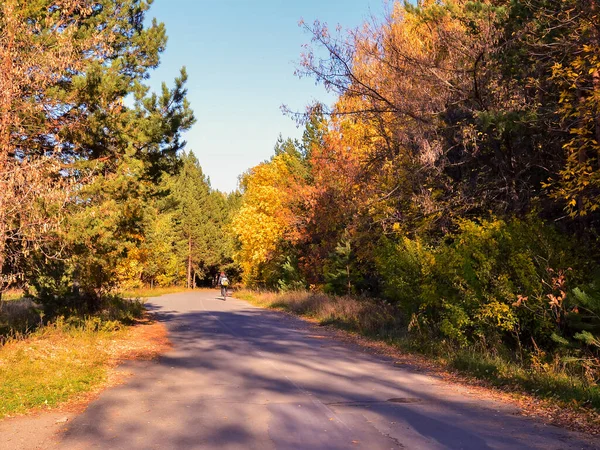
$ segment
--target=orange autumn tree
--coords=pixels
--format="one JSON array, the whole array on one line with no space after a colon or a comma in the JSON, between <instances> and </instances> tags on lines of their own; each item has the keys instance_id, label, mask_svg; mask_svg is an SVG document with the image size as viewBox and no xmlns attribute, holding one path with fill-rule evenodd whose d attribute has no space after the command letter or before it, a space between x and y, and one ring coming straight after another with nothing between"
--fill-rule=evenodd
<instances>
[{"instance_id":1,"label":"orange autumn tree","mask_svg":"<svg viewBox=\"0 0 600 450\"><path fill-rule=\"evenodd\" d=\"M326 25L317 22L307 29L312 33L315 45L328 52L330 57L320 61L310 49L301 62L300 73L314 77L339 96L323 126L324 130L318 143L305 152L306 182L284 201L293 217L286 233L275 234L271 241L253 247L271 255L275 244L287 233L286 245L290 247L307 282L318 285L325 283L328 261L342 241L354 248L355 257L369 273L373 249L381 236L399 228L439 232L451 226L453 214L478 206L483 196L475 196L468 202L462 195L454 196L456 186L447 169L454 164L444 149L448 140L463 135L466 142L473 131L468 122L449 125L444 113L448 105L463 103L472 110L481 100L488 73L480 67L481 54L488 54L499 36L495 27L496 13L490 10L469 12L465 1L460 0L442 5L432 2L424 2L421 9L395 3L387 17L381 22L370 22L344 36L330 32ZM477 152L476 146L468 142L452 151ZM254 261L266 261L264 256Z\"/></svg>"},{"instance_id":2,"label":"orange autumn tree","mask_svg":"<svg viewBox=\"0 0 600 450\"><path fill-rule=\"evenodd\" d=\"M294 243L300 267L309 284L319 285L324 282L324 267L341 240L349 241L344 245L351 245L359 219L373 192L372 186L363 175L373 141L378 139L364 125L342 116L334 116L328 121L323 121L322 135L318 145L313 145L307 160L310 171L307 183L299 206L301 210L298 214L298 240Z\"/></svg>"},{"instance_id":3,"label":"orange autumn tree","mask_svg":"<svg viewBox=\"0 0 600 450\"><path fill-rule=\"evenodd\" d=\"M485 197L475 194L468 206L460 203L463 197L450 195L456 190L455 182L447 176L457 159L472 159L470 153L479 151L472 137L474 131L467 120L463 122L460 117L472 117L494 86L489 81L489 72L481 62L491 53L500 33L495 26L499 14L486 6L479 12L469 10L469 2L458 0L443 3L423 2L421 9L395 2L385 20L368 22L362 28L349 32L344 36L333 33L325 25L318 22L305 28L313 35L314 45L328 52L329 58L319 60L311 50L302 58L300 73L315 78L340 96L331 114L371 137L372 144L367 152L355 146L351 152L362 152L363 178L369 179L368 186L374 188L373 203L387 202L388 218L379 217L383 224L396 221L400 212L405 221L426 227L444 227L448 225L448 212L475 206ZM452 156L444 147L453 144ZM448 111L459 118L446 117ZM461 144L447 141L461 139Z\"/></svg>"}]
</instances>

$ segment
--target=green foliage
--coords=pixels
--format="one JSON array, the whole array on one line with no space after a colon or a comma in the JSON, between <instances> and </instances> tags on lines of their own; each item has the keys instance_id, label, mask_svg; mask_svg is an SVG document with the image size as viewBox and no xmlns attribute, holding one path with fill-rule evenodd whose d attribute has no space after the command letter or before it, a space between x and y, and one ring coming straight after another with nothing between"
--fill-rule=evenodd
<instances>
[{"instance_id":1,"label":"green foliage","mask_svg":"<svg viewBox=\"0 0 600 450\"><path fill-rule=\"evenodd\" d=\"M433 264L433 255L431 249L424 245L420 239L410 239L404 236L396 240L386 237L382 237L377 248L376 263L376 268L380 278L381 291L384 297L397 304L401 305L408 315L416 314L419 310L421 304L422 286L421 280L427 276Z\"/></svg>"},{"instance_id":2,"label":"green foliage","mask_svg":"<svg viewBox=\"0 0 600 450\"><path fill-rule=\"evenodd\" d=\"M196 284L191 279L192 273L201 280L207 277L213 277L220 271L221 267L231 262L231 256L233 251L231 238L226 232L226 227L230 214L228 198L220 192L211 190L209 182L203 173L198 161L191 152L182 156L183 167L181 172L170 180L171 197L176 207L174 214L176 239L174 246L181 262L185 264L189 273L188 288Z\"/></svg>"},{"instance_id":3,"label":"green foliage","mask_svg":"<svg viewBox=\"0 0 600 450\"><path fill-rule=\"evenodd\" d=\"M181 152L185 145L181 135L196 122L186 96L187 74L184 67L171 88L163 83L159 93L154 93L144 84L151 70L157 67L167 40L164 25L144 20L151 3L141 0L112 1L106 0L97 4L89 14L74 10L70 12L76 32L72 35L73 45L81 49L75 69L67 73L54 73L53 78L63 80L51 89L52 98L67 104L66 111L79 111L77 126L67 127L59 140L62 146L60 176L76 186L66 205L55 233L25 253L28 257L20 263L26 273L22 283L32 288L49 313L70 310L95 312L101 309L107 295L119 289L158 285L167 286L187 281L188 286L206 280L223 265L231 263L232 242L223 229L230 216L230 202L226 196L210 189L209 183L192 153ZM42 1L22 14L32 14L41 20L51 6ZM101 43L103 51L86 51L88 42ZM57 115L63 107L55 106Z\"/></svg>"},{"instance_id":4,"label":"green foliage","mask_svg":"<svg viewBox=\"0 0 600 450\"><path fill-rule=\"evenodd\" d=\"M324 265L324 278L326 283L324 288L325 292L340 295L344 294L348 295L354 292L354 257L351 240L347 232L336 246L334 250L330 255L328 260Z\"/></svg>"},{"instance_id":5,"label":"green foliage","mask_svg":"<svg viewBox=\"0 0 600 450\"><path fill-rule=\"evenodd\" d=\"M512 388L520 388L544 398L556 399L573 404L589 406L600 409L600 390L596 383L590 383L586 380L564 369L564 364L560 361L552 366L538 367L529 370L504 358L479 351L467 350L462 350L451 354L449 362L451 367L479 378L488 380L497 386L508 386Z\"/></svg>"},{"instance_id":6,"label":"green foliage","mask_svg":"<svg viewBox=\"0 0 600 450\"><path fill-rule=\"evenodd\" d=\"M383 294L397 304L408 316L415 318L410 327L426 334L442 336L462 346L477 343L491 350L498 350L505 346L515 349L542 347L552 348L575 339L589 344L595 342L593 336L581 334L585 327L596 330L598 325L598 301L574 287L583 281L581 277L585 272L587 259L577 244L538 220L530 218L525 220L515 219L509 222L498 220L475 222L462 220L457 232L447 236L446 240L435 246L426 247L417 239L401 238L395 246L388 238L384 243L378 259L378 267L383 278Z\"/></svg>"},{"instance_id":7,"label":"green foliage","mask_svg":"<svg viewBox=\"0 0 600 450\"><path fill-rule=\"evenodd\" d=\"M68 111L80 109L85 112L77 126L70 127L59 139L64 145L61 176L71 180L75 187L57 233L33 251L27 261L27 283L35 287L40 300L51 310L65 308L94 311L101 307L101 299L120 285L139 286L150 280L168 283L179 278L171 258L172 218L172 205L165 204L165 187L162 179L179 171L181 160L178 154L184 145L180 135L192 126L195 120L186 98L187 75L184 68L171 89L164 83L159 93L152 93L144 83L151 69L156 68L166 43L165 27L155 21L149 23L144 19L151 2L140 0L113 1L105 0L94 6L92 13L81 19L80 27L72 38L83 45L89 39L102 44L103 51L86 51L82 47L80 69L66 74L55 74L55 78L62 80L52 93L69 104ZM126 106L123 99L129 96L134 101ZM43 15L43 8L37 12Z\"/></svg>"},{"instance_id":8,"label":"green foliage","mask_svg":"<svg viewBox=\"0 0 600 450\"><path fill-rule=\"evenodd\" d=\"M280 277L277 282L278 289L283 292L292 291L297 291L306 289L307 285L300 272L297 259L289 255L281 267Z\"/></svg>"}]
</instances>

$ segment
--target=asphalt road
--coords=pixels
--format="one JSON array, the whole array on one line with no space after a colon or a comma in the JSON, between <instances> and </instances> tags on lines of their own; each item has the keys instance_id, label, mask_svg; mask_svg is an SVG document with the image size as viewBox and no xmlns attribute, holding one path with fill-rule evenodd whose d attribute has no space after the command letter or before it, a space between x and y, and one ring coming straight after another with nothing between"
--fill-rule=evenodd
<instances>
[{"instance_id":1,"label":"asphalt road","mask_svg":"<svg viewBox=\"0 0 600 450\"><path fill-rule=\"evenodd\" d=\"M600 449L600 442L515 415L514 407L471 395L467 387L458 387L335 340L323 330L286 315L257 308L235 299L220 300L217 291L166 295L149 303L169 328L173 349L157 361L131 363L124 368L135 373L126 384L107 390L80 415L71 422L58 448L66 449L328 449L474 449Z\"/></svg>"}]
</instances>

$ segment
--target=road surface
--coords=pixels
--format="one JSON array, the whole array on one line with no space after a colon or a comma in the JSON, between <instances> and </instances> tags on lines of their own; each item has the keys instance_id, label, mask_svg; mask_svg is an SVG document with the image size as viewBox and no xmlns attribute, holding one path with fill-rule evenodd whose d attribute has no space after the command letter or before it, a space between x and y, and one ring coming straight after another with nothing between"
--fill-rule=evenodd
<instances>
[{"instance_id":1,"label":"road surface","mask_svg":"<svg viewBox=\"0 0 600 450\"><path fill-rule=\"evenodd\" d=\"M59 445L63 449L299 449L369 449L475 449L600 449L600 444L583 436L517 416L514 407L468 394L469 390L408 368L395 365L394 361L371 355L353 346L335 340L319 328L287 315L261 309L235 299L221 300L215 290L164 296L150 301L150 306L168 326L173 349L156 361L130 363L127 368L135 373L126 384L107 390L80 415L71 422Z\"/></svg>"}]
</instances>

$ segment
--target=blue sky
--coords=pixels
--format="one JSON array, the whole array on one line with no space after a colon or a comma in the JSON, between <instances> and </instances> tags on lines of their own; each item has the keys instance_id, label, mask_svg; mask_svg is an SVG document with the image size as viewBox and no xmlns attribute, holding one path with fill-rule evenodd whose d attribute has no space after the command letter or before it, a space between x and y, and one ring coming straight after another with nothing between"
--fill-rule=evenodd
<instances>
[{"instance_id":1,"label":"blue sky","mask_svg":"<svg viewBox=\"0 0 600 450\"><path fill-rule=\"evenodd\" d=\"M280 108L283 103L298 111L316 99L330 104L332 97L310 79L298 79L294 74L295 65L302 51L302 44L310 42L310 37L298 25L300 18L311 24L316 19L329 24L331 28L338 24L346 28L355 28L372 14L380 16L384 8L383 0L181 0L156 0L147 15L165 23L169 40L167 49L162 56L161 65L153 74L150 83L156 90L164 80L170 85L182 66L186 66L189 75L188 96L198 122L185 136L189 148L194 151L214 188L224 191L235 190L240 173L271 157L276 139L280 133L285 137L300 137L302 132L291 118L283 115Z\"/></svg>"}]
</instances>

